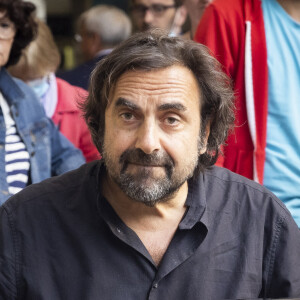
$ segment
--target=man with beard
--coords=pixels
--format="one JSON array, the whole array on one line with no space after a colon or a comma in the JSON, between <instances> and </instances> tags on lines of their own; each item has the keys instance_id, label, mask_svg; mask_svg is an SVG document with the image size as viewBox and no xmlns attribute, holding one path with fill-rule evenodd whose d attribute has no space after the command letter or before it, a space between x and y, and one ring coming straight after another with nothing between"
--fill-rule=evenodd
<instances>
[{"instance_id":1,"label":"man with beard","mask_svg":"<svg viewBox=\"0 0 300 300\"><path fill-rule=\"evenodd\" d=\"M133 25L133 30L136 32L146 31L147 30L157 28L164 30L169 33L170 36L179 36L182 32L182 27L186 21L187 15L187 11L184 5L182 0L130 0L129 5L131 18Z\"/></svg>"},{"instance_id":2,"label":"man with beard","mask_svg":"<svg viewBox=\"0 0 300 300\"><path fill-rule=\"evenodd\" d=\"M109 54L97 67L92 76L89 97L82 107L95 144L103 157L101 161L89 163L74 171L27 188L7 201L0 209L0 294L3 299L220 299L300 297L300 232L288 211L274 195L260 185L224 169L213 166L233 121L233 92L218 62L211 57L204 46L178 38L171 38L156 31L134 35Z\"/></svg>"}]
</instances>

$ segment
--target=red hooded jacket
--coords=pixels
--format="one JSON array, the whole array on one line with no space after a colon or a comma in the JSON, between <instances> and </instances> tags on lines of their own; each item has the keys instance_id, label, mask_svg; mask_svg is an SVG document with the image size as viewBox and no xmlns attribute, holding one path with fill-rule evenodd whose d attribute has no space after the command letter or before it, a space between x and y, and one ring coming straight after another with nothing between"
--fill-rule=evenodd
<instances>
[{"instance_id":1,"label":"red hooded jacket","mask_svg":"<svg viewBox=\"0 0 300 300\"><path fill-rule=\"evenodd\" d=\"M268 84L267 51L262 8L260 0L215 0L206 10L202 18L195 36L196 41L208 46L217 59L222 63L225 71L233 80L236 96L236 124L234 132L228 139L227 145L224 149L224 157L220 161L223 166L233 171L256 181L263 183L266 140L268 93Z\"/></svg>"}]
</instances>

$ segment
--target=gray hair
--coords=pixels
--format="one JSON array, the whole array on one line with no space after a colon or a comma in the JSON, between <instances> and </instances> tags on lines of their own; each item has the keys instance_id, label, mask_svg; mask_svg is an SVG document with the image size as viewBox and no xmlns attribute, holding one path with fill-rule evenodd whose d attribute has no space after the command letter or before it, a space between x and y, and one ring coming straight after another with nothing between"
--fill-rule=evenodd
<instances>
[{"instance_id":1,"label":"gray hair","mask_svg":"<svg viewBox=\"0 0 300 300\"><path fill-rule=\"evenodd\" d=\"M99 37L100 35L103 45L113 47L125 40L130 36L132 31L132 27L131 22L128 16L120 9L114 6L108 5L98 5L91 8L80 15L78 22L78 27L80 28L84 26L89 33L96 33Z\"/></svg>"}]
</instances>

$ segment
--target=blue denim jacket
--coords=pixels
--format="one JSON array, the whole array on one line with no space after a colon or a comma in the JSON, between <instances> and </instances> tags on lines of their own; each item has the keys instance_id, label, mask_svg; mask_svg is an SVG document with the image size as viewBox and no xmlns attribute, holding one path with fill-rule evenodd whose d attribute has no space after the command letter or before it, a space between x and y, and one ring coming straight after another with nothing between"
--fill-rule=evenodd
<instances>
[{"instance_id":1,"label":"blue denim jacket","mask_svg":"<svg viewBox=\"0 0 300 300\"><path fill-rule=\"evenodd\" d=\"M76 148L62 135L59 132L51 120L46 117L44 110L42 106L32 90L23 82L11 77L4 68L0 68L0 89L9 106L18 131L26 146L30 156L30 183L36 183L41 181L54 175L58 175L70 170L77 168L85 162L80 150ZM3 115L0 107L0 205L11 196L8 191L8 185L6 180L5 163L5 141L6 129Z\"/></svg>"}]
</instances>

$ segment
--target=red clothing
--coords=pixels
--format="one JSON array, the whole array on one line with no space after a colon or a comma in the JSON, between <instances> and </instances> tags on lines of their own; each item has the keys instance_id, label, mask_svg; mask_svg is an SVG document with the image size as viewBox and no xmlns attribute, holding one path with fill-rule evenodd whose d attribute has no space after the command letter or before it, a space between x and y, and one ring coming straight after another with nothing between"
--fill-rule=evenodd
<instances>
[{"instance_id":1,"label":"red clothing","mask_svg":"<svg viewBox=\"0 0 300 300\"><path fill-rule=\"evenodd\" d=\"M195 36L195 40L209 47L215 56L223 65L226 72L233 79L236 96L236 126L233 134L228 138L227 145L224 150L224 158L220 160L223 166L235 172L254 180L258 181L262 184L263 180L266 140L268 93L268 84L267 51L262 8L260 0L215 0L206 10L202 18Z\"/></svg>"},{"instance_id":2,"label":"red clothing","mask_svg":"<svg viewBox=\"0 0 300 300\"><path fill-rule=\"evenodd\" d=\"M84 120L81 115L81 112L77 106L77 102L82 96L82 98L87 96L87 92L81 88L73 86L68 83L62 79L56 78L57 84L57 88L58 100L55 112L52 118L53 122L57 125L62 134L68 138L76 147L80 149L85 157L87 162L100 158L99 152L94 145L92 141L90 133L86 124Z\"/></svg>"}]
</instances>

